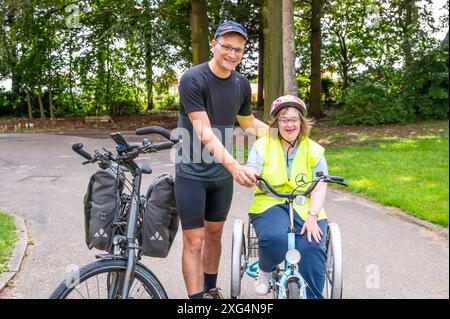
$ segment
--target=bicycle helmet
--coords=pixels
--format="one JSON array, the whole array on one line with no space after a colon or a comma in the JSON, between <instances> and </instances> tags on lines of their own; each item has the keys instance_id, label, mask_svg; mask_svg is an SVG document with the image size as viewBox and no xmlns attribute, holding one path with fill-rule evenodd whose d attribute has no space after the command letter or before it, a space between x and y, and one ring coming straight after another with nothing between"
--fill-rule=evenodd
<instances>
[{"instance_id":1,"label":"bicycle helmet","mask_svg":"<svg viewBox=\"0 0 450 319\"><path fill-rule=\"evenodd\" d=\"M298 109L304 117L305 115L306 117L307 110L306 106L303 100L302 100L296 96L292 95L285 95L278 98L273 102L271 107L270 114L271 118L274 119L280 110L286 107L294 107Z\"/></svg>"}]
</instances>

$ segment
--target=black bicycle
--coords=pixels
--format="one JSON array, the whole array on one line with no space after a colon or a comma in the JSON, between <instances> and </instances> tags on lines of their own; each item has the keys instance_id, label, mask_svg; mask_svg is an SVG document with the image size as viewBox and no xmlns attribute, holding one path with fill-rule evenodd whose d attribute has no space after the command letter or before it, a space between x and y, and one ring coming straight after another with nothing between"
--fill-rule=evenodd
<instances>
[{"instance_id":1,"label":"black bicycle","mask_svg":"<svg viewBox=\"0 0 450 319\"><path fill-rule=\"evenodd\" d=\"M170 131L158 126L148 126L136 130L136 135L158 134L166 138L168 142L154 143L144 138L142 145L129 145L123 136L119 133L112 133L111 136L116 143L117 155L104 149L105 153L95 152L93 157L83 149L83 144L79 143L73 145L72 149L87 160L82 165L96 163L103 169L111 168L131 173L132 180L127 179L124 173L122 175L125 187L130 194L122 194L119 212L113 226L113 249L108 253L95 255L99 260L89 264L74 272L59 285L50 296L51 299L67 299L77 298L90 299L94 298L99 299L167 299L167 295L163 287L157 278L146 266L139 262L142 256L141 245L142 219L145 208L146 198L140 192L142 174L151 174L152 170L149 166L134 161L139 155L172 148L175 145L181 143L180 139L171 135Z\"/></svg>"}]
</instances>

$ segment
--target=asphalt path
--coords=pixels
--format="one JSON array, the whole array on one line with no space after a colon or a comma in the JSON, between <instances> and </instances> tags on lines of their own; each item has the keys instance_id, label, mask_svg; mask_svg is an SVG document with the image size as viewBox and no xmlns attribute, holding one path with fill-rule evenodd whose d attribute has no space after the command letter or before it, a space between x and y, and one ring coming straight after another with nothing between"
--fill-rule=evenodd
<instances>
[{"instance_id":1,"label":"asphalt path","mask_svg":"<svg viewBox=\"0 0 450 319\"><path fill-rule=\"evenodd\" d=\"M47 298L74 266L80 267L95 260L95 251L89 251L84 242L83 199L89 178L98 168L94 165L81 166L82 158L70 150L73 143L82 142L89 151L105 147L113 150L114 142L103 134L95 136L88 134L75 136L56 134L0 134L0 208L17 214L26 220L30 244L20 270L9 287L0 294L0 298ZM342 235L344 262L344 298L449 298L449 261L448 230L415 221L397 210L378 205L348 192L329 190L325 207L330 218L339 224ZM235 192L231 209L224 231L222 243L223 247L218 282L224 296L229 296L230 286L231 242L233 222L242 217L247 225L247 210L252 200L252 190L235 184ZM169 256L164 259L143 257L143 261L159 278L170 298L187 298L181 270L181 234L179 230ZM144 156L141 160L150 164L154 172L151 176L144 176L142 190L147 188L153 177L163 172L174 173L174 166L169 159L169 150ZM257 298L253 291L253 280L244 275L241 298ZM136 144L141 138L130 134L126 137Z\"/></svg>"}]
</instances>

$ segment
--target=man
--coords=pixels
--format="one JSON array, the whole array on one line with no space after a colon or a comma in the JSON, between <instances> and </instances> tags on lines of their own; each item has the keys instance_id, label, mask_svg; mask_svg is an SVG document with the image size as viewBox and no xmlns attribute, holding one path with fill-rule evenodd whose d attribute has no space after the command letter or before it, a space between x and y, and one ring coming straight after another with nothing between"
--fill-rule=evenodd
<instances>
[{"instance_id":1,"label":"man","mask_svg":"<svg viewBox=\"0 0 450 319\"><path fill-rule=\"evenodd\" d=\"M241 62L248 37L244 27L236 22L229 21L220 24L211 43L212 58L209 62L201 64L187 70L180 80L180 110L178 127L189 135L182 138L186 143L177 155L175 190L175 195L183 232L182 272L190 299L217 299L222 298L216 285L221 250L221 239L223 228L231 203L233 192L233 179L243 186L252 186L256 181L252 170L238 163L231 154L232 148L232 131L236 118L243 130L250 129L263 134L269 126L253 117L251 109L251 89L248 80L233 69ZM213 156L215 160L211 163L207 156Z\"/></svg>"}]
</instances>

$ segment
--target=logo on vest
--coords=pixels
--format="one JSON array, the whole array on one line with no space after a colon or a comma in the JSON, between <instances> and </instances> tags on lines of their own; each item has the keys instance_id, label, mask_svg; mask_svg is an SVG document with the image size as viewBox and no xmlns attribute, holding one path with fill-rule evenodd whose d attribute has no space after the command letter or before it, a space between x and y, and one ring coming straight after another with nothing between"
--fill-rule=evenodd
<instances>
[{"instance_id":1,"label":"logo on vest","mask_svg":"<svg viewBox=\"0 0 450 319\"><path fill-rule=\"evenodd\" d=\"M302 173L298 174L295 178L295 182L297 186L303 186L307 184L306 179L307 178L306 174Z\"/></svg>"}]
</instances>

